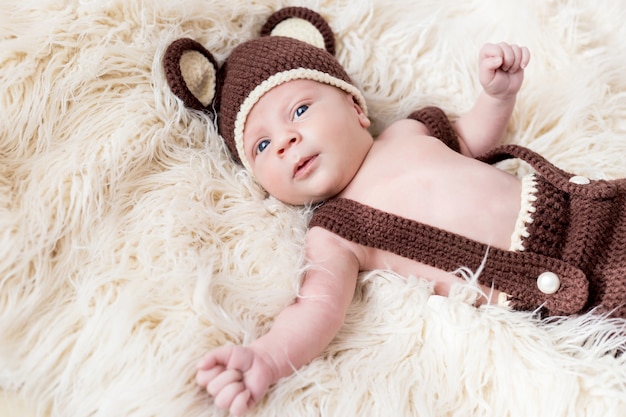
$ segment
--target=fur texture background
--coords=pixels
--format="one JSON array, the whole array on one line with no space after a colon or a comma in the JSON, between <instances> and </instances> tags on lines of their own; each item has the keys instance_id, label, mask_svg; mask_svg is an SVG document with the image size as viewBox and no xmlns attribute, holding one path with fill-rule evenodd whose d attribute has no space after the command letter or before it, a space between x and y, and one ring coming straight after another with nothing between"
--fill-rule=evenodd
<instances>
[{"instance_id":1,"label":"fur texture background","mask_svg":"<svg viewBox=\"0 0 626 417\"><path fill-rule=\"evenodd\" d=\"M452 0L280 1L208 0L0 1L0 347L0 415L54 417L121 416L128 417L223 416L193 381L196 361L206 350L226 342L247 343L267 331L274 316L293 300L299 284L307 212L269 199L241 169L230 162L212 123L204 115L186 110L167 88L160 62L165 49L172 40L186 36L199 40L222 61L237 43L255 36L268 15L284 5L305 5L322 13L336 33L339 59L367 97L375 133L419 107L437 104L453 117L469 109L478 93L477 56L482 43L504 40L529 46L532 58L505 141L529 146L562 168L596 178L626 176L626 5L622 2L584 2L573 0ZM626 356L605 355L626 342L616 335L624 323L585 316L539 324L530 314L470 306L472 286L460 286L450 298L431 297L426 281L378 271L363 275L343 330L321 358L277 384L251 416L622 416L626 407ZM527 168L514 163L503 168L522 174Z\"/></svg>"}]
</instances>

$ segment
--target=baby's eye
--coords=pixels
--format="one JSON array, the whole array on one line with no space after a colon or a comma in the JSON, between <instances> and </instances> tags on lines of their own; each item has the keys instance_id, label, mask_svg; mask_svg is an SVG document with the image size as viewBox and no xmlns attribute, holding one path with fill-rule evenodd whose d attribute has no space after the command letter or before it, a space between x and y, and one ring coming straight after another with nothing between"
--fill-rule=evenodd
<instances>
[{"instance_id":1,"label":"baby's eye","mask_svg":"<svg viewBox=\"0 0 626 417\"><path fill-rule=\"evenodd\" d=\"M308 105L300 105L296 110L294 116L294 118L298 118L299 117L307 111L309 107Z\"/></svg>"},{"instance_id":2,"label":"baby's eye","mask_svg":"<svg viewBox=\"0 0 626 417\"><path fill-rule=\"evenodd\" d=\"M261 153L269 146L270 142L268 139L263 139L265 140L261 140L257 145L256 153L259 154Z\"/></svg>"}]
</instances>

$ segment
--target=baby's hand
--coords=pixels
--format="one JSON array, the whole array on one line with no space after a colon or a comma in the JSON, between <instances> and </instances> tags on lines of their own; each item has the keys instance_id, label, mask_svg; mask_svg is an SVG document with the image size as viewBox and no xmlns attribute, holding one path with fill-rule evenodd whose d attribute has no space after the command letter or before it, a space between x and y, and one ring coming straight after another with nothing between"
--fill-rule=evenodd
<instances>
[{"instance_id":1,"label":"baby's hand","mask_svg":"<svg viewBox=\"0 0 626 417\"><path fill-rule=\"evenodd\" d=\"M479 54L479 79L486 93L497 98L507 98L516 94L519 90L523 81L524 73L523 69L527 66L530 59L530 53L527 48L508 44L503 42L498 44L488 44L484 45Z\"/></svg>"},{"instance_id":2,"label":"baby's hand","mask_svg":"<svg viewBox=\"0 0 626 417\"><path fill-rule=\"evenodd\" d=\"M229 410L235 416L243 414L255 405L263 396L274 381L274 374L270 365L266 359L252 348L232 345L225 345L213 350L204 356L198 365L198 370L196 376L196 382L208 392L214 399L216 405L221 408Z\"/></svg>"}]
</instances>

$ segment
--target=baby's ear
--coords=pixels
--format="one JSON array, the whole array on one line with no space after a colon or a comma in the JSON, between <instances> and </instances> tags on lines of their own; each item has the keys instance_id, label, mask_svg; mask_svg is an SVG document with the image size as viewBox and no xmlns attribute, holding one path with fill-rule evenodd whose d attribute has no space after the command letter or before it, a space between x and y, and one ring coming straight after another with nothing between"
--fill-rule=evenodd
<instances>
[{"instance_id":1,"label":"baby's ear","mask_svg":"<svg viewBox=\"0 0 626 417\"><path fill-rule=\"evenodd\" d=\"M335 55L335 42L332 30L323 17L314 11L303 7L286 7L272 14L268 19L261 31L261 36L283 36L293 38L307 43L328 51L331 55Z\"/></svg>"},{"instance_id":2,"label":"baby's ear","mask_svg":"<svg viewBox=\"0 0 626 417\"><path fill-rule=\"evenodd\" d=\"M163 60L163 64L167 81L173 93L182 100L187 107L209 113L215 121L214 101L216 94L216 82L218 66L212 54L196 41L188 38L181 38L171 43L166 50Z\"/></svg>"}]
</instances>

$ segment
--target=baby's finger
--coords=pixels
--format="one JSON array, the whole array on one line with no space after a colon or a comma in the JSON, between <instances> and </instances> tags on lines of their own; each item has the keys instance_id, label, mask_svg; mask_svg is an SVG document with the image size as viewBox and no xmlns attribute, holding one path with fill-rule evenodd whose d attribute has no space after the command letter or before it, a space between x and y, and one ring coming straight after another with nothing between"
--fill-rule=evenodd
<instances>
[{"instance_id":1,"label":"baby's finger","mask_svg":"<svg viewBox=\"0 0 626 417\"><path fill-rule=\"evenodd\" d=\"M503 54L501 49L499 45L491 44L485 44L482 48L479 55L479 67L481 71L485 72L485 74L491 74L502 66L503 62Z\"/></svg>"},{"instance_id":2,"label":"baby's finger","mask_svg":"<svg viewBox=\"0 0 626 417\"><path fill-rule=\"evenodd\" d=\"M490 43L486 43L481 49L479 55L480 60L487 59L492 57L499 56L498 57L502 55L500 46L495 44Z\"/></svg>"},{"instance_id":3,"label":"baby's finger","mask_svg":"<svg viewBox=\"0 0 626 417\"><path fill-rule=\"evenodd\" d=\"M225 365L227 364L232 350L234 346L230 344L226 344L212 350L203 356L197 365L198 369L209 369L214 367L217 365Z\"/></svg>"},{"instance_id":4,"label":"baby's finger","mask_svg":"<svg viewBox=\"0 0 626 417\"><path fill-rule=\"evenodd\" d=\"M243 378L242 372L232 369L226 369L221 373L211 380L208 384L206 389L209 394L215 397L224 389L231 384L241 382Z\"/></svg>"},{"instance_id":5,"label":"baby's finger","mask_svg":"<svg viewBox=\"0 0 626 417\"><path fill-rule=\"evenodd\" d=\"M514 49L510 44L504 43L497 44L500 48L502 56L502 62L501 69L504 71L509 71L515 64L515 54Z\"/></svg>"},{"instance_id":6,"label":"baby's finger","mask_svg":"<svg viewBox=\"0 0 626 417\"><path fill-rule=\"evenodd\" d=\"M249 390L245 389L245 390L241 392L235 397L231 403L230 407L230 411L232 415L237 416L241 416L254 404L251 400L251 394Z\"/></svg>"},{"instance_id":7,"label":"baby's finger","mask_svg":"<svg viewBox=\"0 0 626 417\"><path fill-rule=\"evenodd\" d=\"M523 48L517 45L512 45L512 49L514 56L514 61L513 61L509 70L514 73L515 72L520 71L518 70L523 69L522 65L523 59Z\"/></svg>"},{"instance_id":8,"label":"baby's finger","mask_svg":"<svg viewBox=\"0 0 626 417\"><path fill-rule=\"evenodd\" d=\"M253 363L254 357L253 353L249 348L242 346L233 346L232 350L228 359L227 368L232 369L238 369L245 372L250 369Z\"/></svg>"},{"instance_id":9,"label":"baby's finger","mask_svg":"<svg viewBox=\"0 0 626 417\"><path fill-rule=\"evenodd\" d=\"M520 66L523 70L524 69L526 68L530 60L530 52L528 48L526 47L521 47L521 59Z\"/></svg>"},{"instance_id":10,"label":"baby's finger","mask_svg":"<svg viewBox=\"0 0 626 417\"><path fill-rule=\"evenodd\" d=\"M201 369L197 371L196 376L196 382L200 387L205 387L216 377L226 369L223 366L219 365L207 370Z\"/></svg>"},{"instance_id":11,"label":"baby's finger","mask_svg":"<svg viewBox=\"0 0 626 417\"><path fill-rule=\"evenodd\" d=\"M235 382L225 386L215 397L214 402L219 408L226 409L231 409L232 405L234 401L241 393L245 392L245 385L241 382Z\"/></svg>"},{"instance_id":12,"label":"baby's finger","mask_svg":"<svg viewBox=\"0 0 626 417\"><path fill-rule=\"evenodd\" d=\"M483 60L481 66L482 69L488 71L494 71L500 68L503 64L503 58L499 56L493 56L495 57L490 57Z\"/></svg>"}]
</instances>

